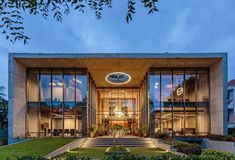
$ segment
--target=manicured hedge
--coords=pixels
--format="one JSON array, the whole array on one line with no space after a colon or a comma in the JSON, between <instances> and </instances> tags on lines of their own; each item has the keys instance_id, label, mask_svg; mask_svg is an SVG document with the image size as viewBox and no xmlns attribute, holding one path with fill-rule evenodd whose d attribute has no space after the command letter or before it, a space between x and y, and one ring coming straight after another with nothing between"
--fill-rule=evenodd
<instances>
[{"instance_id":1,"label":"manicured hedge","mask_svg":"<svg viewBox=\"0 0 235 160\"><path fill-rule=\"evenodd\" d=\"M162 133L158 132L160 133L155 133L154 136L154 138L161 139L169 139L170 137L169 133L164 132Z\"/></svg>"},{"instance_id":2,"label":"manicured hedge","mask_svg":"<svg viewBox=\"0 0 235 160\"><path fill-rule=\"evenodd\" d=\"M235 136L233 135L226 135L228 136L224 135L220 135L212 134L208 134L208 138L211 140L222 141L235 141Z\"/></svg>"},{"instance_id":3,"label":"manicured hedge","mask_svg":"<svg viewBox=\"0 0 235 160\"><path fill-rule=\"evenodd\" d=\"M206 149L208 150L204 150L201 155L180 156L173 155L168 153L166 153L161 156L151 157L149 158L145 156L131 155L110 155L106 156L101 160L235 160L235 155L225 152L216 150ZM11 157L6 160L46 160L45 158L38 156L25 156L23 157ZM82 157L84 158L73 156L68 156L62 159L65 160L91 160L91 158L87 157ZM53 158L53 160L63 160L60 158Z\"/></svg>"},{"instance_id":4,"label":"manicured hedge","mask_svg":"<svg viewBox=\"0 0 235 160\"><path fill-rule=\"evenodd\" d=\"M165 141L166 144L172 145L176 148L178 152L183 153L187 155L200 155L202 151L200 145L199 145L195 143L191 143L180 141L172 140L170 141Z\"/></svg>"},{"instance_id":5,"label":"manicured hedge","mask_svg":"<svg viewBox=\"0 0 235 160\"><path fill-rule=\"evenodd\" d=\"M235 155L227 152L216 150L211 149L207 149L203 151L202 155L207 156L213 156L217 157L221 159L231 160L235 160Z\"/></svg>"}]
</instances>

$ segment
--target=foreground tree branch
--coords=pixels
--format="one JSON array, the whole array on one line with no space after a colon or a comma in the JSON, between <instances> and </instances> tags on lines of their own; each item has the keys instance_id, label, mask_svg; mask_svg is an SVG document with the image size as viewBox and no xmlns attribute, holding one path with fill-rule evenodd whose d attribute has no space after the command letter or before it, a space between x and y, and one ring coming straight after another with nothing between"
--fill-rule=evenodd
<instances>
[{"instance_id":1,"label":"foreground tree branch","mask_svg":"<svg viewBox=\"0 0 235 160\"><path fill-rule=\"evenodd\" d=\"M30 38L25 34L24 29L24 23L23 25L24 19L21 13L26 13L32 15L40 15L44 18L47 19L48 16L51 16L61 23L64 15L69 15L71 10L75 10L81 13L85 13L84 9L87 8L91 9L94 12L95 16L98 20L102 18L102 10L106 8L112 8L112 0L0 0L0 20L1 18L0 27L0 32L5 38L13 43L17 41L23 41L26 45ZM156 4L159 0L139 0L138 2L143 4L143 8L144 7L148 9L148 15L158 11ZM135 13L135 8L136 0L127 0L127 9L126 20L128 24L132 20Z\"/></svg>"}]
</instances>

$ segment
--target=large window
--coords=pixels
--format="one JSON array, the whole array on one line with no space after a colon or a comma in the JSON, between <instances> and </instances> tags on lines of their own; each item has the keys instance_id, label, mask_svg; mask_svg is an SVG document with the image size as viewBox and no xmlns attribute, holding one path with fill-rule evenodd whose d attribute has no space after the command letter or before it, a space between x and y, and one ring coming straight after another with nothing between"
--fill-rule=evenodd
<instances>
[{"instance_id":1,"label":"large window","mask_svg":"<svg viewBox=\"0 0 235 160\"><path fill-rule=\"evenodd\" d=\"M172 98L173 98L172 93L172 71L162 70L164 71L161 71L161 106L161 131L166 132L172 132L172 113L173 109Z\"/></svg>"},{"instance_id":2,"label":"large window","mask_svg":"<svg viewBox=\"0 0 235 160\"><path fill-rule=\"evenodd\" d=\"M185 125L184 105L184 98L185 94L184 89L184 71L182 70L173 70L173 106L173 129L175 134L180 134L184 131Z\"/></svg>"},{"instance_id":3,"label":"large window","mask_svg":"<svg viewBox=\"0 0 235 160\"><path fill-rule=\"evenodd\" d=\"M150 122L154 125L153 129L151 126L151 132L166 132L174 135L181 136L189 136L197 134L207 134L209 126L208 116L209 98L209 94L208 69L192 69L188 68L186 69L179 69L175 68L169 69L161 69L151 69L150 72L150 105L151 111L155 111L151 114Z\"/></svg>"},{"instance_id":4,"label":"large window","mask_svg":"<svg viewBox=\"0 0 235 160\"><path fill-rule=\"evenodd\" d=\"M161 99L160 90L160 73L161 72L157 71L150 74L150 86L154 86L152 87L150 87L150 107L151 123L150 122L151 130L151 134L153 134L155 132L160 132L160 128L161 123L160 118L160 97Z\"/></svg>"},{"instance_id":5,"label":"large window","mask_svg":"<svg viewBox=\"0 0 235 160\"><path fill-rule=\"evenodd\" d=\"M41 93L40 97L40 101L46 105L50 106L51 104L51 70L41 70L40 73L40 93ZM29 89L30 91L30 86Z\"/></svg>"},{"instance_id":6,"label":"large window","mask_svg":"<svg viewBox=\"0 0 235 160\"><path fill-rule=\"evenodd\" d=\"M86 101L87 97L87 69L55 69L28 69L27 80L27 88L28 110L27 122L28 126L28 136L32 137L57 136L75 136L80 135L82 131L86 132L86 123L86 115L87 105Z\"/></svg>"},{"instance_id":7,"label":"large window","mask_svg":"<svg viewBox=\"0 0 235 160\"><path fill-rule=\"evenodd\" d=\"M30 133L31 134L27 134L31 137L37 137L39 133L38 120L39 122L38 114L39 96L39 71L37 70L29 70L27 76L27 88L28 88L27 92L28 102L29 100L28 107L28 114L29 116L27 117L28 121L28 130Z\"/></svg>"}]
</instances>

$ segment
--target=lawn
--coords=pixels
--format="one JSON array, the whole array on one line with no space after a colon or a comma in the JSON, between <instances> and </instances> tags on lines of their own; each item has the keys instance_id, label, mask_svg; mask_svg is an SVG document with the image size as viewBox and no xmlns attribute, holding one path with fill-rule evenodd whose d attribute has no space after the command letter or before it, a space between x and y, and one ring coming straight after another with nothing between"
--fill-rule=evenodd
<instances>
[{"instance_id":1,"label":"lawn","mask_svg":"<svg viewBox=\"0 0 235 160\"><path fill-rule=\"evenodd\" d=\"M46 155L51 152L70 142L71 142L76 139L70 138L47 138L43 139L39 139L14 145L1 148L0 149L0 160L3 160L10 156L16 156L33 155L42 155L42 156Z\"/></svg>"},{"instance_id":2,"label":"lawn","mask_svg":"<svg viewBox=\"0 0 235 160\"><path fill-rule=\"evenodd\" d=\"M132 154L143 155L148 157L155 156L160 156L165 153L166 153L166 151L162 149L158 148L141 148L138 147L134 148L130 148L130 150Z\"/></svg>"},{"instance_id":3,"label":"lawn","mask_svg":"<svg viewBox=\"0 0 235 160\"><path fill-rule=\"evenodd\" d=\"M105 153L104 153L107 148L103 147L99 148L98 147L96 148L77 148L64 154L58 157L62 158L66 156L72 156L72 155L80 157L100 158L104 157ZM134 148L129 148L131 152L131 154L144 155L148 157L155 156L159 156L167 152L159 148L144 148L132 147Z\"/></svg>"},{"instance_id":4,"label":"lawn","mask_svg":"<svg viewBox=\"0 0 235 160\"><path fill-rule=\"evenodd\" d=\"M79 157L85 157L96 158L100 158L104 157L105 153L104 155L106 149L108 148L102 147L96 147L94 148L77 148L64 154L60 156L59 157L61 158L65 156L75 155Z\"/></svg>"}]
</instances>

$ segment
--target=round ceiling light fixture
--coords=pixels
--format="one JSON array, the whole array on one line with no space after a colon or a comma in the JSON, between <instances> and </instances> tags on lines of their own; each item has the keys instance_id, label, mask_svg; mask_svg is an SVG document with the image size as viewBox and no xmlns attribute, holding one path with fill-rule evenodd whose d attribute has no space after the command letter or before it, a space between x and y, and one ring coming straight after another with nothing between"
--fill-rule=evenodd
<instances>
[{"instance_id":1,"label":"round ceiling light fixture","mask_svg":"<svg viewBox=\"0 0 235 160\"><path fill-rule=\"evenodd\" d=\"M122 72L111 72L113 73L109 73L105 78L106 81L111 84L118 85L124 84L128 83L131 79L131 76L129 74Z\"/></svg>"}]
</instances>

